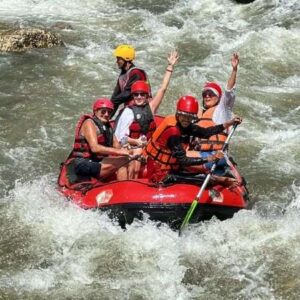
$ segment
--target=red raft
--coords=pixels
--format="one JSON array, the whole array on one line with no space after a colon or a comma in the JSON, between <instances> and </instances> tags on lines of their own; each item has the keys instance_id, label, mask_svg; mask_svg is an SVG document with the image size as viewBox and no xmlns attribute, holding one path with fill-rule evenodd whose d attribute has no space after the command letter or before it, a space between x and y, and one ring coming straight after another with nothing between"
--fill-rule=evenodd
<instances>
[{"instance_id":1,"label":"red raft","mask_svg":"<svg viewBox=\"0 0 300 300\"><path fill-rule=\"evenodd\" d=\"M74 203L85 209L98 209L108 212L109 216L117 220L123 228L126 224L130 224L135 218L142 219L145 212L151 220L168 223L173 228L178 228L182 222L191 204L195 198L205 178L205 175L192 176L191 174L182 174L170 175L167 180L160 184L154 184L147 179L147 171L143 170L141 178L134 180L100 182L95 179L78 182L71 184L74 173L72 167L62 164L61 171L58 180L58 185L59 191ZM239 186L232 189L219 185L208 185L203 194L190 222L194 223L209 219L214 216L222 220L230 218L239 210L248 208L249 204L249 195L246 186L245 180L240 175L236 168L235 163L231 160L230 176L236 177L241 184Z\"/></svg>"}]
</instances>

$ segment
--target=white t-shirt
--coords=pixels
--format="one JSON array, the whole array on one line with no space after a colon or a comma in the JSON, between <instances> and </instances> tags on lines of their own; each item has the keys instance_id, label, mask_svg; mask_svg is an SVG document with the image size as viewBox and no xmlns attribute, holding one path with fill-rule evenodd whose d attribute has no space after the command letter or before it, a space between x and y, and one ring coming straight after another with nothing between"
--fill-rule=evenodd
<instances>
[{"instance_id":1,"label":"white t-shirt","mask_svg":"<svg viewBox=\"0 0 300 300\"><path fill-rule=\"evenodd\" d=\"M117 123L117 126L115 130L115 135L118 141L120 142L124 137L128 137L130 132L129 129L130 125L133 123L134 119L134 115L132 109L128 108L125 108L120 117Z\"/></svg>"},{"instance_id":2,"label":"white t-shirt","mask_svg":"<svg viewBox=\"0 0 300 300\"><path fill-rule=\"evenodd\" d=\"M223 124L223 123L232 119L232 112L235 100L235 87L234 87L230 90L226 89L220 100L220 101L216 107L215 111L214 111L212 119L217 124Z\"/></svg>"}]
</instances>

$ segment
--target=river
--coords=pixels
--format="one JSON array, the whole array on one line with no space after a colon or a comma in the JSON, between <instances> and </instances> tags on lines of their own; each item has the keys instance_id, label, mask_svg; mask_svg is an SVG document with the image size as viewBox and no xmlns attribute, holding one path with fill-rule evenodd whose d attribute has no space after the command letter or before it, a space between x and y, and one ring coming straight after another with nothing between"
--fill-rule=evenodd
<instances>
[{"instance_id":1,"label":"river","mask_svg":"<svg viewBox=\"0 0 300 300\"><path fill-rule=\"evenodd\" d=\"M24 53L0 53L0 146L0 299L261 299L299 299L300 291L300 145L300 2L296 0L258 0L245 6L228 0L154 0L144 1L122 0L0 0L0 29L13 26L50 28L58 22L69 24L72 29L53 29L65 42L65 47L31 50ZM82 112L90 112L92 101L101 96L110 96L119 73L112 52L117 44L132 43L137 51L136 64L147 70L154 92L158 87L165 69L167 53L176 48L180 54L180 61L175 68L169 89L159 111L163 115L173 113L176 101L181 95L188 94L200 97L202 84L208 80L217 80L225 86L230 70L230 55L237 50L240 54L235 112L245 119L231 140L231 152L248 183L254 208L240 212L231 219L222 222L215 219L189 227L182 237L164 225L158 227L150 220L136 221L124 231L103 213L82 210L68 202L55 189L60 164L71 150L75 125Z\"/></svg>"}]
</instances>

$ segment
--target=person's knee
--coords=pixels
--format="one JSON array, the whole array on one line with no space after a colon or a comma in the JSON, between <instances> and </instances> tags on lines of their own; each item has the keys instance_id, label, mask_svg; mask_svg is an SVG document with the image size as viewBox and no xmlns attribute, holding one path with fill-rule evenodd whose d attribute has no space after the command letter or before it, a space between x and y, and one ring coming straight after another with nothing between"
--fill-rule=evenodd
<instances>
[{"instance_id":1,"label":"person's knee","mask_svg":"<svg viewBox=\"0 0 300 300\"><path fill-rule=\"evenodd\" d=\"M74 170L76 174L83 176L89 176L93 177L98 178L100 173L101 167L100 163L98 162L87 159L81 158L83 159L75 159L74 164Z\"/></svg>"}]
</instances>

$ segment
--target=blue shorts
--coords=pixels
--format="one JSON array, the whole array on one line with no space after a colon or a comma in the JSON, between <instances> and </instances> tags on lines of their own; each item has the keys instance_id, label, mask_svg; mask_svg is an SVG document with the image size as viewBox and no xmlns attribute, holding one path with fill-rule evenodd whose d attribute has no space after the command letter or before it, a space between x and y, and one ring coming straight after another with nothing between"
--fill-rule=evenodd
<instances>
[{"instance_id":1,"label":"blue shorts","mask_svg":"<svg viewBox=\"0 0 300 300\"><path fill-rule=\"evenodd\" d=\"M99 178L100 176L101 166L101 162L99 161L86 158L76 158L74 161L74 169L76 174L85 177L90 177Z\"/></svg>"},{"instance_id":2,"label":"blue shorts","mask_svg":"<svg viewBox=\"0 0 300 300\"><path fill-rule=\"evenodd\" d=\"M223 169L224 168L229 165L226 162L225 158L220 159L217 163L217 168ZM210 156L215 154L217 152L215 151L202 151L202 152L200 151L199 153L201 157L206 158ZM209 162L204 164L205 167L210 170L214 163L215 162Z\"/></svg>"}]
</instances>

